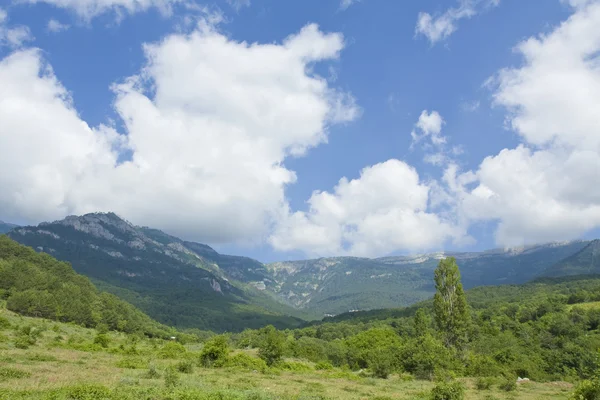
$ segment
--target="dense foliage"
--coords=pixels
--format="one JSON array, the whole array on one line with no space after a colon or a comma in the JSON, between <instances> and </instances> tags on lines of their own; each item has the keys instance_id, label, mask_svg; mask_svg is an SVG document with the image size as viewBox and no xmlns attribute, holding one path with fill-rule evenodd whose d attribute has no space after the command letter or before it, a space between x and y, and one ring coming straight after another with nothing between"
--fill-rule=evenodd
<instances>
[{"instance_id":1,"label":"dense foliage","mask_svg":"<svg viewBox=\"0 0 600 400\"><path fill-rule=\"evenodd\" d=\"M0 236L0 298L6 301L7 308L23 315L46 318L64 322L72 322L88 327L105 326L109 329L132 333L137 332L152 336L170 336L174 331L154 321L133 306L108 293L99 292L87 278L76 273L68 263L60 262L46 254L36 253L33 249L23 246L4 236Z\"/></svg>"},{"instance_id":2,"label":"dense foliage","mask_svg":"<svg viewBox=\"0 0 600 400\"><path fill-rule=\"evenodd\" d=\"M446 331L438 329L434 321L434 310L432 300L404 310L383 310L380 314L368 313L337 322L326 322L299 329L286 331L285 355L314 362L328 362L335 366L353 369L370 369L375 376L384 377L391 373L409 373L418 378L432 379L439 375L483 377L500 377L512 385L518 376L540 381L589 379L595 377L600 366L600 302L600 277L567 278L563 280L547 279L521 286L482 287L465 292L470 304L468 311L471 320L464 345L459 348L445 345ZM232 337L239 347L260 347L264 332L249 330ZM459 324L460 331L468 328Z\"/></svg>"}]
</instances>

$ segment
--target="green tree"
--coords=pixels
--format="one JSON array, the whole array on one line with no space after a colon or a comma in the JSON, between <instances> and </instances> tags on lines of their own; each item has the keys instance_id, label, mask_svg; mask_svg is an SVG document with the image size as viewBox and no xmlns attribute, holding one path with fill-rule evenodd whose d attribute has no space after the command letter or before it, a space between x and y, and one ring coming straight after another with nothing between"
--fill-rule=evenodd
<instances>
[{"instance_id":1,"label":"green tree","mask_svg":"<svg viewBox=\"0 0 600 400\"><path fill-rule=\"evenodd\" d=\"M415 333L416 337L422 337L429 333L429 329L430 321L429 317L426 313L422 307L416 311L414 318L414 325Z\"/></svg>"},{"instance_id":2,"label":"green tree","mask_svg":"<svg viewBox=\"0 0 600 400\"><path fill-rule=\"evenodd\" d=\"M435 321L446 345L460 348L466 343L468 329L470 322L470 317L468 307L461 280L460 272L457 264L455 258L451 257L441 260L434 274L436 293L434 297L434 303Z\"/></svg>"},{"instance_id":3,"label":"green tree","mask_svg":"<svg viewBox=\"0 0 600 400\"><path fill-rule=\"evenodd\" d=\"M205 343L200 356L200 362L205 367L222 367L226 363L230 351L228 341L228 337L225 335L218 335L211 338Z\"/></svg>"},{"instance_id":4,"label":"green tree","mask_svg":"<svg viewBox=\"0 0 600 400\"><path fill-rule=\"evenodd\" d=\"M284 335L271 325L268 325L264 330L264 338L259 347L259 357L265 361L270 366L279 361L283 357L285 339Z\"/></svg>"}]
</instances>

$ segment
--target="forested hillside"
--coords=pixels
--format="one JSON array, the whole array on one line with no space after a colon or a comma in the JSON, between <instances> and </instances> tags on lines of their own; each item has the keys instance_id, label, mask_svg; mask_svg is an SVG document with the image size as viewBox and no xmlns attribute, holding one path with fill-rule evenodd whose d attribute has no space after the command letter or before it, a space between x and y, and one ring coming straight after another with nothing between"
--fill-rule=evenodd
<instances>
[{"instance_id":1,"label":"forested hillside","mask_svg":"<svg viewBox=\"0 0 600 400\"><path fill-rule=\"evenodd\" d=\"M6 236L0 235L0 296L5 302L8 309L23 315L46 318L64 322L72 322L87 327L103 325L108 329L131 333L143 333L150 336L169 336L175 331L156 322L131 305L111 294L99 292L87 278L76 273L68 263L58 261L49 255L37 253L32 249L17 243Z\"/></svg>"},{"instance_id":2,"label":"forested hillside","mask_svg":"<svg viewBox=\"0 0 600 400\"><path fill-rule=\"evenodd\" d=\"M288 333L285 348L290 356L308 359L315 362L327 362L340 367L377 369L382 368L389 372L407 372L421 378L430 378L442 372L460 376L491 377L525 377L538 381L587 379L595 376L600 366L598 352L600 345L600 276L545 279L528 284L478 288L465 292L470 311L465 333L465 342L460 346L448 346L443 342L444 333L437 322L433 299L405 309L346 314ZM247 331L235 338L242 344L252 346L260 346L262 332L258 331Z\"/></svg>"},{"instance_id":3,"label":"forested hillside","mask_svg":"<svg viewBox=\"0 0 600 400\"><path fill-rule=\"evenodd\" d=\"M596 274L600 274L600 240L596 239L588 243L588 245L578 252L566 258L560 262L554 265L545 271L544 275L549 276L566 276L573 275Z\"/></svg>"},{"instance_id":4,"label":"forested hillside","mask_svg":"<svg viewBox=\"0 0 600 400\"><path fill-rule=\"evenodd\" d=\"M235 280L236 274L228 275L228 271L262 269L261 263L246 264L243 257L222 256L205 245L200 253L195 251L199 245L187 247L185 242L158 230L144 227L136 227L112 213L96 213L77 217L73 216L53 223L43 223L36 227L21 227L10 232L10 237L21 243L47 253L61 260L70 262L77 272L87 276L98 286L133 304L155 319L162 323L180 328L193 328L217 331L236 331L248 327L256 328L270 324L283 328L297 326L303 321L291 315L302 315L291 307L274 300L271 296L246 283ZM237 267L241 262L244 268Z\"/></svg>"}]
</instances>

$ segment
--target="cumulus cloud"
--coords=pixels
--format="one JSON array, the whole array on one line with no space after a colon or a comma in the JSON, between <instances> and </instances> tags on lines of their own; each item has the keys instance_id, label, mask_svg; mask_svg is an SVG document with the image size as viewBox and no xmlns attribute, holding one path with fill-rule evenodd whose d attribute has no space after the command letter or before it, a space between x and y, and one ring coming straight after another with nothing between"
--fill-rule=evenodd
<instances>
[{"instance_id":1,"label":"cumulus cloud","mask_svg":"<svg viewBox=\"0 0 600 400\"><path fill-rule=\"evenodd\" d=\"M57 33L68 30L71 27L67 24L64 24L59 21L55 19L50 19L47 24L47 29L48 31L53 33Z\"/></svg>"},{"instance_id":2,"label":"cumulus cloud","mask_svg":"<svg viewBox=\"0 0 600 400\"><path fill-rule=\"evenodd\" d=\"M282 164L287 157L304 155L309 149L326 141L328 126L355 118L358 112L351 96L328 86L326 79L312 74L312 63L337 58L344 46L343 35L322 33L316 25L309 25L280 43L264 44L232 41L209 24L204 23L190 34L173 34L160 42L145 45L146 64L140 73L114 86L116 110L127 130L120 135L108 126L89 127L78 115L67 91L43 62L39 52L29 50L14 53L0 62L0 147L4 151L0 161L0 208L2 218L33 221L46 220L93 211L115 211L135 223L158 227L191 239L210 242L260 241L268 232L270 224L286 211L285 186L295 181L295 173ZM131 159L119 162L123 149L132 153Z\"/></svg>"},{"instance_id":3,"label":"cumulus cloud","mask_svg":"<svg viewBox=\"0 0 600 400\"><path fill-rule=\"evenodd\" d=\"M449 149L447 145L448 138L442 134L442 128L445 122L441 115L436 111L429 112L425 109L421 114L411 134L412 139L411 150L417 144L421 144L422 149L426 152L423 160L427 163L439 166L445 165L453 162L453 157L462 154L462 147L456 146Z\"/></svg>"},{"instance_id":4,"label":"cumulus cloud","mask_svg":"<svg viewBox=\"0 0 600 400\"><path fill-rule=\"evenodd\" d=\"M440 134L441 132L444 121L440 114L436 111L428 112L427 110L423 110L415 126L415 130L410 133L413 140L413 144L420 142L423 138L430 138L432 143L438 145L446 142L446 138Z\"/></svg>"},{"instance_id":5,"label":"cumulus cloud","mask_svg":"<svg viewBox=\"0 0 600 400\"><path fill-rule=\"evenodd\" d=\"M20 0L21 2L33 4L40 3L44 3L75 12L78 16L88 21L97 16L109 12L114 12L119 15L128 14L145 11L151 8L155 8L165 15L171 14L173 5L187 3L187 0Z\"/></svg>"},{"instance_id":6,"label":"cumulus cloud","mask_svg":"<svg viewBox=\"0 0 600 400\"><path fill-rule=\"evenodd\" d=\"M524 59L523 66L501 70L492 81L495 86L494 100L496 105L504 107L508 110L507 124L522 137L523 143L514 149L504 149L497 155L486 158L476 171L456 176L454 187L463 199L462 212L472 220L498 220L496 239L500 245L512 246L541 241L572 239L600 226L600 120L597 113L600 107L600 1L570 1L577 9L572 16L549 34L528 39L519 44L516 49Z\"/></svg>"},{"instance_id":7,"label":"cumulus cloud","mask_svg":"<svg viewBox=\"0 0 600 400\"><path fill-rule=\"evenodd\" d=\"M26 42L33 40L34 38L30 31L28 27L20 25L18 26L9 26L8 21L9 20L7 12L4 9L0 8L0 46L6 46L15 48L20 47Z\"/></svg>"},{"instance_id":8,"label":"cumulus cloud","mask_svg":"<svg viewBox=\"0 0 600 400\"><path fill-rule=\"evenodd\" d=\"M465 232L454 223L428 211L430 188L427 184L420 181L417 171L406 163L392 158L386 162L367 167L362 170L359 178L351 180L342 178L332 192L322 191L314 192L309 201L309 211L292 213L283 219L270 239L270 243L279 250L301 249L312 255L350 254L360 256L376 256L399 250L415 251L442 247L450 239L458 241L465 237Z\"/></svg>"},{"instance_id":9,"label":"cumulus cloud","mask_svg":"<svg viewBox=\"0 0 600 400\"><path fill-rule=\"evenodd\" d=\"M417 35L423 35L429 40L432 45L447 38L458 29L458 22L463 19L468 19L489 8L499 5L500 0L460 0L457 7L450 8L444 12L438 15L434 15L424 12L419 13L415 30Z\"/></svg>"}]
</instances>

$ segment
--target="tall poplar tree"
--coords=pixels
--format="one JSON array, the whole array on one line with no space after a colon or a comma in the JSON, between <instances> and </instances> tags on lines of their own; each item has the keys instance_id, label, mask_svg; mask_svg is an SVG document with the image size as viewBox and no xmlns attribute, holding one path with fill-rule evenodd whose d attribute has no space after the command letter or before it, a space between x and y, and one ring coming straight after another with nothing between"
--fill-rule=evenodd
<instances>
[{"instance_id":1,"label":"tall poplar tree","mask_svg":"<svg viewBox=\"0 0 600 400\"><path fill-rule=\"evenodd\" d=\"M470 322L470 316L466 299L461 281L460 271L454 257L450 257L440 261L434 275L436 289L436 293L434 297L434 305L435 321L446 345L451 347L462 348L467 340L468 329Z\"/></svg>"}]
</instances>

